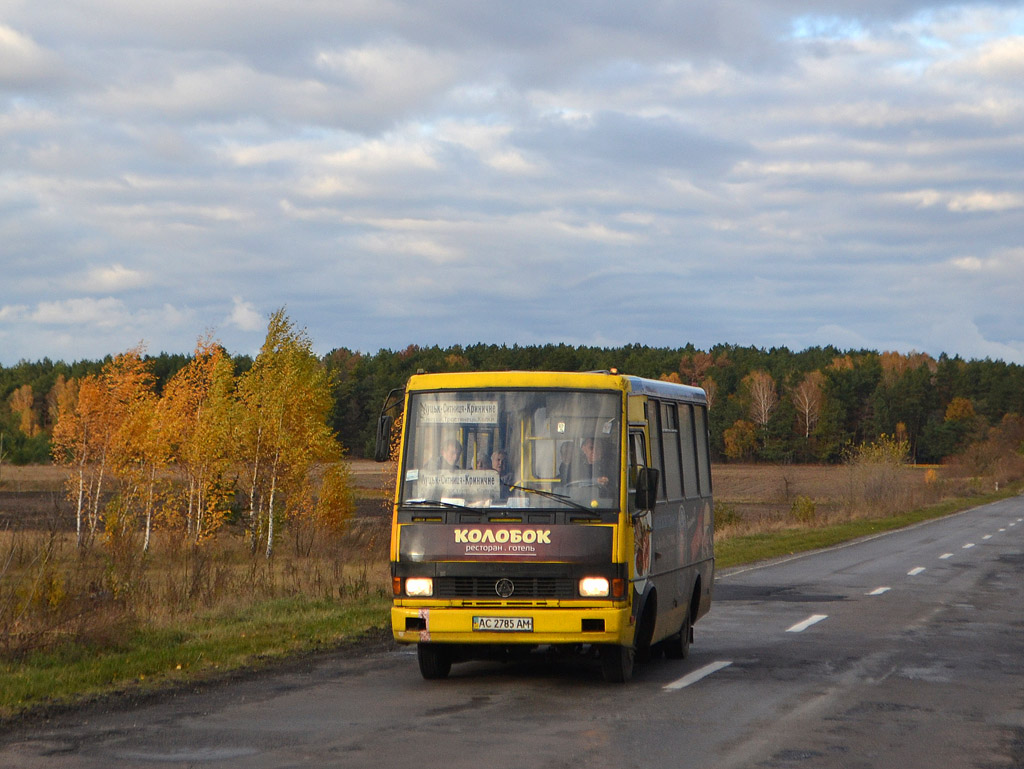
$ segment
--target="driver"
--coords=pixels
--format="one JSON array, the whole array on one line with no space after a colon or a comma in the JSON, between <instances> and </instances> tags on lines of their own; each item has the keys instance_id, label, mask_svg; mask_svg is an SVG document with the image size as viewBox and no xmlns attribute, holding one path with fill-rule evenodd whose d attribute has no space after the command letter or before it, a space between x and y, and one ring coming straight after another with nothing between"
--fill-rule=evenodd
<instances>
[{"instance_id":1,"label":"driver","mask_svg":"<svg viewBox=\"0 0 1024 769\"><path fill-rule=\"evenodd\" d=\"M592 437L586 437L581 444L581 450L583 457L582 471L579 476L581 480L591 480L601 486L608 486L610 479L610 473L607 460L604 455L604 443Z\"/></svg>"}]
</instances>

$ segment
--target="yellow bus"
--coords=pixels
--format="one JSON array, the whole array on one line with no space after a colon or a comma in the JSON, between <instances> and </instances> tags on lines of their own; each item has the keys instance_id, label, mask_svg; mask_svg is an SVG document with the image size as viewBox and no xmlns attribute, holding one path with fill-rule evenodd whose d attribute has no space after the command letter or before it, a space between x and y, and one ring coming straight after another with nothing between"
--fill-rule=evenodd
<instances>
[{"instance_id":1,"label":"yellow bus","mask_svg":"<svg viewBox=\"0 0 1024 769\"><path fill-rule=\"evenodd\" d=\"M585 654L599 661L605 680L618 683L631 678L635 659L660 649L672 657L686 657L693 635L693 624L710 609L714 576L713 515L706 394L702 389L605 371L588 373L504 372L421 374L409 378L405 391L390 556L393 589L392 628L397 642L417 645L420 671L427 680L447 677L453 663L473 659L508 658L539 647ZM378 429L378 459L386 458L392 420L386 402Z\"/></svg>"}]
</instances>

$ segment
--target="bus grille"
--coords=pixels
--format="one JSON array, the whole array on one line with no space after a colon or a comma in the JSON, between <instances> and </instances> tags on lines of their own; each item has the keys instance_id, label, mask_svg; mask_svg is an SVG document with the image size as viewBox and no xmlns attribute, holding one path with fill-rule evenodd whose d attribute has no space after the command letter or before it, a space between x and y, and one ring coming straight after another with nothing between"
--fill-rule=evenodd
<instances>
[{"instance_id":1,"label":"bus grille","mask_svg":"<svg viewBox=\"0 0 1024 769\"><path fill-rule=\"evenodd\" d=\"M575 580L571 578L543 577L517 577L511 579L515 588L513 594L508 597L512 600L523 599L573 599L577 597ZM496 584L500 578L492 577L445 577L435 580L437 598L459 598L498 599Z\"/></svg>"}]
</instances>

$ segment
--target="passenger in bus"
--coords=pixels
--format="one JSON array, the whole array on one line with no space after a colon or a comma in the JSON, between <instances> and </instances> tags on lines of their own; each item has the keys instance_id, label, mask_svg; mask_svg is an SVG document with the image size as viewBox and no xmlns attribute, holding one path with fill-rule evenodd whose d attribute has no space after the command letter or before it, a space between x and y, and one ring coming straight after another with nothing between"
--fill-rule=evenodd
<instances>
[{"instance_id":1,"label":"passenger in bus","mask_svg":"<svg viewBox=\"0 0 1024 769\"><path fill-rule=\"evenodd\" d=\"M432 469L441 470L451 470L458 469L460 459L462 455L462 446L457 440L451 439L443 444L440 455L434 462Z\"/></svg>"},{"instance_id":2,"label":"passenger in bus","mask_svg":"<svg viewBox=\"0 0 1024 769\"><path fill-rule=\"evenodd\" d=\"M500 495L503 499L508 496L510 492L510 488L514 483L514 477L507 453L503 450L498 449L491 454L491 468L498 473L500 491Z\"/></svg>"},{"instance_id":3,"label":"passenger in bus","mask_svg":"<svg viewBox=\"0 0 1024 769\"><path fill-rule=\"evenodd\" d=\"M481 449L477 455L476 465L475 469L482 470L487 470L492 469L490 454Z\"/></svg>"}]
</instances>

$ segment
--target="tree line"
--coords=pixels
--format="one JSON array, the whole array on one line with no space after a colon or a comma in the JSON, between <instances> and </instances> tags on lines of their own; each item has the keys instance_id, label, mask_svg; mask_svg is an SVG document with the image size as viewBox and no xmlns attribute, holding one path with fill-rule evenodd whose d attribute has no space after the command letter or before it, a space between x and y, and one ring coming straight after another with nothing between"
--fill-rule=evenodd
<instances>
[{"instance_id":1,"label":"tree line","mask_svg":"<svg viewBox=\"0 0 1024 769\"><path fill-rule=\"evenodd\" d=\"M399 351L383 350L371 356L340 348L325 356L324 362L335 378L336 407L333 426L356 454L371 455L376 415L389 389L400 386L417 370L436 372L483 370L609 370L701 386L708 392L712 449L717 461L737 460L782 463L836 463L844 460L852 448L889 434L906 443L913 460L922 463L936 463L985 438L988 430L1024 414L1024 366L991 360L967 360L942 354L937 360L926 354L814 347L796 353L782 346L768 349L721 344L704 351L694 347L660 348L637 345L609 348L564 345L512 346L479 344L444 348L411 346Z\"/></svg>"},{"instance_id":2,"label":"tree line","mask_svg":"<svg viewBox=\"0 0 1024 769\"><path fill-rule=\"evenodd\" d=\"M906 442L914 461L936 463L983 439L989 430L1024 413L1024 367L996 360L966 360L956 356L813 347L795 353L784 346L769 349L721 344L702 351L691 345L675 348L643 346L599 347L556 344L530 346L477 344L381 350L371 355L340 347L314 362L329 392L327 422L336 437L354 456L372 456L376 419L386 394L418 371L442 372L480 370L616 370L650 378L661 378L705 387L711 404L710 429L715 460L839 463L852 448L888 434ZM68 381L96 375L115 359L75 363L23 362L0 371L0 424L5 462L45 461L50 456L62 389ZM153 394L162 398L180 372L196 365L199 350L193 355L140 356L150 372ZM224 353L218 364L243 381L260 361Z\"/></svg>"}]
</instances>

